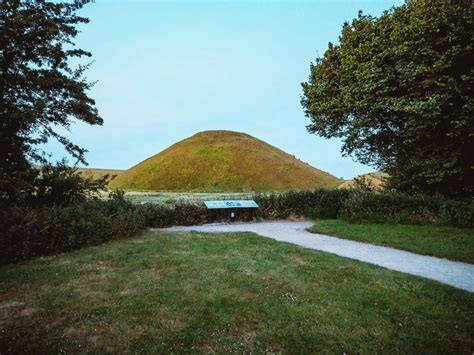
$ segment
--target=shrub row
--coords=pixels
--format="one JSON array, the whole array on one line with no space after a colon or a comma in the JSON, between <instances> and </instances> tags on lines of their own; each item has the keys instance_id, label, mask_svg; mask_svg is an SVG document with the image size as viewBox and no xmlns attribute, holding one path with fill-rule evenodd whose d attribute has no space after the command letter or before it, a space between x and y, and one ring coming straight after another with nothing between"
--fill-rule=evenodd
<instances>
[{"instance_id":1,"label":"shrub row","mask_svg":"<svg viewBox=\"0 0 474 355\"><path fill-rule=\"evenodd\" d=\"M44 206L36 208L21 206L13 206L0 210L0 257L1 263L8 263L45 255L68 251L87 246L96 245L111 240L137 234L146 227L144 216L136 210L135 206L124 200L122 195L117 195L109 201L93 200L73 203L67 206Z\"/></svg>"},{"instance_id":2,"label":"shrub row","mask_svg":"<svg viewBox=\"0 0 474 355\"><path fill-rule=\"evenodd\" d=\"M12 206L0 210L0 255L1 263L9 263L34 257L68 251L86 246L96 245L106 241L137 234L147 227L161 228L176 225L194 225L228 220L230 210L209 211L202 205L181 202L171 206L167 205L147 204L139 205L126 201L119 192L110 200L90 200L76 202L66 206L44 206L35 208ZM255 199L260 207L257 211L245 210L235 210L237 220L265 219L274 219L296 217L327 218L340 218L350 221L360 222L421 224L434 223L465 227L474 227L474 202L468 202L447 200L439 196L409 195L394 193L376 193L368 191L328 190L321 189L312 191L265 194L257 195Z\"/></svg>"},{"instance_id":3,"label":"shrub row","mask_svg":"<svg viewBox=\"0 0 474 355\"><path fill-rule=\"evenodd\" d=\"M209 210L202 204L179 202L172 206L149 203L137 205L136 209L144 218L147 226L157 228L162 228L174 225L195 225L229 220L229 215L231 211L235 212L235 220L242 221L246 221L254 219L277 219L307 216L317 218L337 218L343 205L350 193L346 190L326 190L322 189L313 191L264 194L257 195L255 199L259 206L259 209L255 211L245 209L227 210Z\"/></svg>"},{"instance_id":4,"label":"shrub row","mask_svg":"<svg viewBox=\"0 0 474 355\"><path fill-rule=\"evenodd\" d=\"M442 224L463 227L474 227L474 201L458 201L448 200L440 196L412 195L390 192L381 193L364 190L320 190L301 192L291 192L280 194L263 194L255 197L260 207L259 214L260 218L287 218L293 216L304 216L312 218L341 218L349 221L360 222L387 223L418 224Z\"/></svg>"},{"instance_id":5,"label":"shrub row","mask_svg":"<svg viewBox=\"0 0 474 355\"><path fill-rule=\"evenodd\" d=\"M257 217L262 217L256 212L249 210L208 210L204 205L193 203L179 202L174 205L163 205L148 203L136 206L136 210L143 216L147 226L155 228L163 228L175 225L197 225L207 223L227 221L231 212L235 212L236 220L243 221L249 221Z\"/></svg>"},{"instance_id":6,"label":"shrub row","mask_svg":"<svg viewBox=\"0 0 474 355\"><path fill-rule=\"evenodd\" d=\"M379 223L426 224L443 224L464 227L474 227L474 203L470 202L447 200L440 196L410 195L390 192L380 193L363 190L332 190L320 189L312 191L261 194L254 197L260 207L257 211L243 210L235 210L236 220L267 219L281 219L295 217L324 218L341 218L349 221ZM206 223L224 221L229 219L230 210L209 211L202 205L181 202L173 206L168 206L152 204L137 205L136 209L144 218L147 226L161 228L176 225L194 225Z\"/></svg>"},{"instance_id":7,"label":"shrub row","mask_svg":"<svg viewBox=\"0 0 474 355\"><path fill-rule=\"evenodd\" d=\"M77 201L66 206L50 206L44 205L39 207L13 206L0 209L0 265L28 259L35 257L55 254L98 244L116 239L135 235L148 227L162 228L174 225L193 225L216 221L222 221L228 218L228 211L216 211L210 214L204 206L194 204L178 203L174 206L150 204L137 205L124 199L122 194L118 193L111 200L97 200ZM247 212L243 214L236 214L242 219L250 220L253 216Z\"/></svg>"},{"instance_id":8,"label":"shrub row","mask_svg":"<svg viewBox=\"0 0 474 355\"><path fill-rule=\"evenodd\" d=\"M418 224L442 224L463 227L470 227L474 226L474 202L448 200L440 196L414 195L387 192L385 193L376 193L368 191L353 191L345 202L341 212L340 217L349 221L364 222L387 223Z\"/></svg>"},{"instance_id":9,"label":"shrub row","mask_svg":"<svg viewBox=\"0 0 474 355\"><path fill-rule=\"evenodd\" d=\"M317 218L337 218L345 202L350 195L350 191L346 190L336 190L319 189L312 191L290 192L284 193L262 194L256 196L256 201L260 207L258 213L259 217L264 218L279 218L298 217L303 216Z\"/></svg>"},{"instance_id":10,"label":"shrub row","mask_svg":"<svg viewBox=\"0 0 474 355\"><path fill-rule=\"evenodd\" d=\"M140 205L136 205L136 210L144 219L147 226L154 228L162 228L177 225L198 225L208 222L206 207L192 203L181 203L181 202L174 205L165 205L149 203Z\"/></svg>"}]
</instances>

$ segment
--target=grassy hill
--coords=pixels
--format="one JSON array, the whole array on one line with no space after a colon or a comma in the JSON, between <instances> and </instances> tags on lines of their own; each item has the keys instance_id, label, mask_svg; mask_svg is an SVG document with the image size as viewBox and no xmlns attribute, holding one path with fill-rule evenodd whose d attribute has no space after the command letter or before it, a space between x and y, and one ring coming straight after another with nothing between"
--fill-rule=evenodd
<instances>
[{"instance_id":1,"label":"grassy hill","mask_svg":"<svg viewBox=\"0 0 474 355\"><path fill-rule=\"evenodd\" d=\"M373 172L371 173L363 174L358 176L354 179L345 181L340 184L338 188L341 189L352 189L357 187L357 182L354 180L356 179L367 186L376 191L382 191L385 187L387 177L388 179L388 174L381 172Z\"/></svg>"},{"instance_id":2,"label":"grassy hill","mask_svg":"<svg viewBox=\"0 0 474 355\"><path fill-rule=\"evenodd\" d=\"M318 187L336 187L341 182L336 177L317 169L270 145L247 134L223 130L219 131L204 131L177 143L122 173L109 185L130 190L202 191L235 191L252 190L263 191L296 189L294 190L310 189Z\"/></svg>"},{"instance_id":3,"label":"grassy hill","mask_svg":"<svg viewBox=\"0 0 474 355\"><path fill-rule=\"evenodd\" d=\"M111 179L119 175L125 171L123 170L106 169L88 168L78 168L78 172L84 176L85 177L96 179L97 179L104 177L102 176L109 175Z\"/></svg>"}]
</instances>

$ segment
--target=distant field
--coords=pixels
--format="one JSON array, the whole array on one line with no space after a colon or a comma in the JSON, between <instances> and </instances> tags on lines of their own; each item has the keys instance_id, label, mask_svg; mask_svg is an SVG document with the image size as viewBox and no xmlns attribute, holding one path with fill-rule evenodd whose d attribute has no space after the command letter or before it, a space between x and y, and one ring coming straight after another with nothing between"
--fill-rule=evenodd
<instances>
[{"instance_id":1,"label":"distant field","mask_svg":"<svg viewBox=\"0 0 474 355\"><path fill-rule=\"evenodd\" d=\"M251 192L233 193L229 192L225 193L195 193L181 192L137 191L126 191L125 198L135 203L145 203L168 204L173 204L180 201L193 202L197 203L207 200L238 199L254 199L255 193Z\"/></svg>"}]
</instances>

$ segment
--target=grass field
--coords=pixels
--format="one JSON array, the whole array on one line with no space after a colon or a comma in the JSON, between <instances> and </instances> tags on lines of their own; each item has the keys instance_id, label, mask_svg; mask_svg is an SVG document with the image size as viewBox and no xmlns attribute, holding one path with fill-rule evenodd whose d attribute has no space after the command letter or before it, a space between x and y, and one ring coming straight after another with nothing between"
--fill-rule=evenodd
<instances>
[{"instance_id":1,"label":"grass field","mask_svg":"<svg viewBox=\"0 0 474 355\"><path fill-rule=\"evenodd\" d=\"M0 268L0 353L115 352L201 352L306 353L315 352L338 353L471 353L474 349L474 294L459 290L430 281L327 254L303 249L246 233L220 234L164 234L150 232L138 238L112 242L101 246Z\"/></svg>"},{"instance_id":2,"label":"grass field","mask_svg":"<svg viewBox=\"0 0 474 355\"><path fill-rule=\"evenodd\" d=\"M174 204L181 201L191 203L201 203L206 200L239 199L254 199L256 193L250 192L244 192L210 193L173 192L148 191L126 191L125 196L126 199L135 203Z\"/></svg>"},{"instance_id":3,"label":"grass field","mask_svg":"<svg viewBox=\"0 0 474 355\"><path fill-rule=\"evenodd\" d=\"M474 229L432 225L364 224L351 223L339 220L318 220L310 230L311 232L331 235L343 238L348 239L401 249L421 254L429 255L467 262L474 263Z\"/></svg>"}]
</instances>

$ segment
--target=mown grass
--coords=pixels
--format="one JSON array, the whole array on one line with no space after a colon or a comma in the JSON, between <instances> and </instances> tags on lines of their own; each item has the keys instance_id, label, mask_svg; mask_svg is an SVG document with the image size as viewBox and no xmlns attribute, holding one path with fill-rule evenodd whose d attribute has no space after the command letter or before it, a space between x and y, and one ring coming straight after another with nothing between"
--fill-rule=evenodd
<instances>
[{"instance_id":1,"label":"mown grass","mask_svg":"<svg viewBox=\"0 0 474 355\"><path fill-rule=\"evenodd\" d=\"M265 239L249 233L211 234L188 233L168 234L150 232L140 237L6 267L0 268L0 352L38 353L73 352L206 352L361 353L470 353L474 350L474 294L422 279L335 256Z\"/></svg>"},{"instance_id":2,"label":"mown grass","mask_svg":"<svg viewBox=\"0 0 474 355\"><path fill-rule=\"evenodd\" d=\"M462 228L434 225L413 225L391 224L374 224L362 223L364 224L351 223L338 219L332 220L317 220L314 226L309 230L312 232L336 236L342 238L384 246L392 247L417 253L445 258L472 263L474 263L474 229L470 228Z\"/></svg>"}]
</instances>

